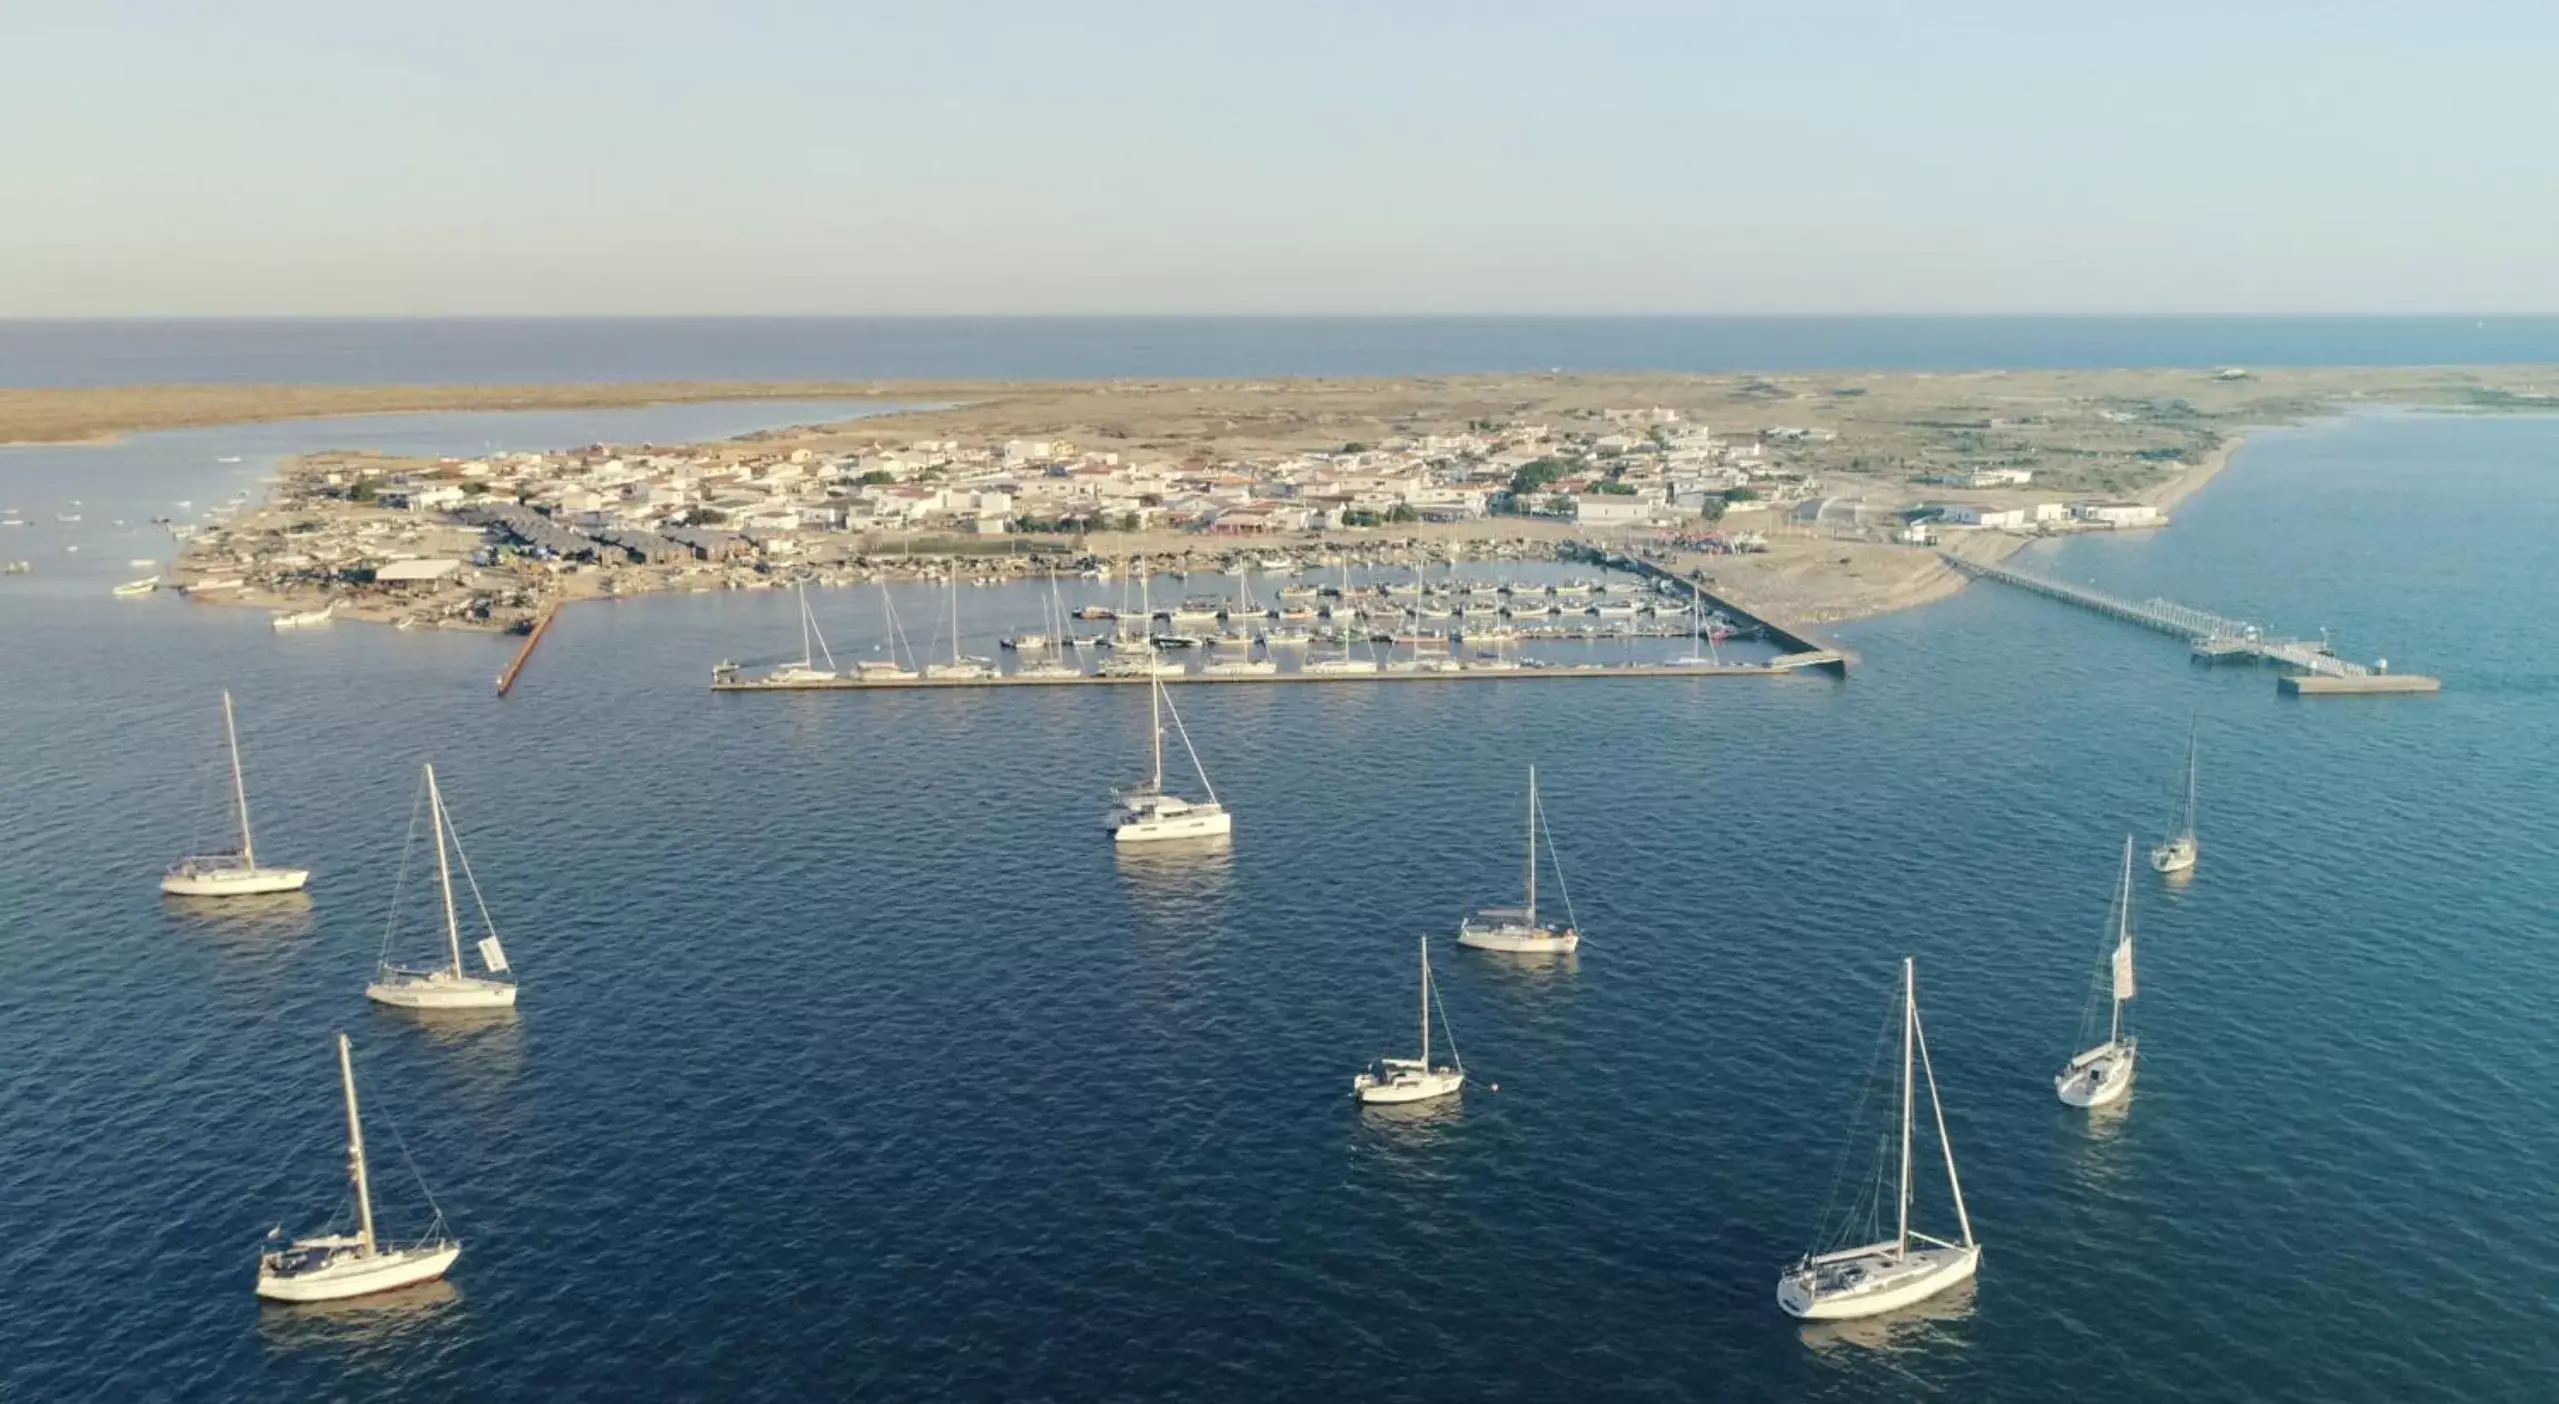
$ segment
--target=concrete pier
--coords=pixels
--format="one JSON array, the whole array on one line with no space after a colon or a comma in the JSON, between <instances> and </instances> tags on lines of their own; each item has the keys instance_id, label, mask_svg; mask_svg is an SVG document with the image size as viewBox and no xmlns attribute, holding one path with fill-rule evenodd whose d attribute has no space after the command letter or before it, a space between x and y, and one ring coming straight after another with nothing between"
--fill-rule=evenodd
<instances>
[{"instance_id":1,"label":"concrete pier","mask_svg":"<svg viewBox=\"0 0 2559 1404\"><path fill-rule=\"evenodd\" d=\"M2422 675L2394 673L2334 656L2324 643L2270 635L2258 625L2158 598L2141 601L2124 600L2095 589L1994 564L1947 555L1948 564L1972 577L1994 580L2152 630L2188 639L2191 658L2204 663L2257 662L2289 669L2291 674L2278 680L2279 691L2287 695L2367 695L2440 692L2440 680Z\"/></svg>"},{"instance_id":2,"label":"concrete pier","mask_svg":"<svg viewBox=\"0 0 2559 1404\"><path fill-rule=\"evenodd\" d=\"M1629 679L1777 677L1808 669L1841 667L1837 655L1810 652L1785 655L1768 663L1709 666L1663 664L1589 665L1332 673L1283 672L1259 675L1212 675L1196 672L1163 676L1166 686L1494 682ZM752 678L715 679L710 688L716 692L902 691L1102 686L1145 686L1146 675L1082 674L1070 677L927 678L867 680L853 677L772 683Z\"/></svg>"}]
</instances>

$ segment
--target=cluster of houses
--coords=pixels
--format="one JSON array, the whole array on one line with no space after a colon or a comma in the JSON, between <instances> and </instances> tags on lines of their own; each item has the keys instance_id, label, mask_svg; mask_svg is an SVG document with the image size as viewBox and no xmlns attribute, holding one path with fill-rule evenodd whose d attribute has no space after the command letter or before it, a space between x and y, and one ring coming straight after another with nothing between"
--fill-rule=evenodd
<instances>
[{"instance_id":1,"label":"cluster of houses","mask_svg":"<svg viewBox=\"0 0 2559 1404\"><path fill-rule=\"evenodd\" d=\"M2161 525L2165 518L2158 508L2143 502L2087 501L2075 503L2044 502L2023 506L1982 503L1953 504L1940 509L1938 520L1949 526L1996 530L2039 529L2061 529L2079 526L2124 529Z\"/></svg>"},{"instance_id":2,"label":"cluster of houses","mask_svg":"<svg viewBox=\"0 0 2559 1404\"><path fill-rule=\"evenodd\" d=\"M1258 536L1417 521L1457 523L1505 509L1599 526L1672 525L1799 498L1814 485L1779 465L1759 435L1728 443L1670 410L1615 411L1585 430L1521 423L1244 460L1149 461L1051 439L972 445L944 438L842 451L726 444L695 448L514 453L379 474L356 464L330 469L305 485L310 493L456 517L537 553L572 555L585 549L575 537L620 547L634 560L715 559L741 551L790 555L806 537L914 532L990 535L1173 528L1224 536Z\"/></svg>"}]
</instances>

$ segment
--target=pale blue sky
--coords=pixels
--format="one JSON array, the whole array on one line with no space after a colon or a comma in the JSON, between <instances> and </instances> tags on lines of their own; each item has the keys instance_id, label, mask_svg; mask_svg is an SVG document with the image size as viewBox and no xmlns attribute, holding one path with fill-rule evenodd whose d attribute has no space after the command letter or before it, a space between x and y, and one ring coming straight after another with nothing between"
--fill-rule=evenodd
<instances>
[{"instance_id":1,"label":"pale blue sky","mask_svg":"<svg viewBox=\"0 0 2559 1404\"><path fill-rule=\"evenodd\" d=\"M2559 312L2559 5L2238 0L1659 3L746 4L8 0L0 17L0 316L240 314L1342 312Z\"/></svg>"}]
</instances>

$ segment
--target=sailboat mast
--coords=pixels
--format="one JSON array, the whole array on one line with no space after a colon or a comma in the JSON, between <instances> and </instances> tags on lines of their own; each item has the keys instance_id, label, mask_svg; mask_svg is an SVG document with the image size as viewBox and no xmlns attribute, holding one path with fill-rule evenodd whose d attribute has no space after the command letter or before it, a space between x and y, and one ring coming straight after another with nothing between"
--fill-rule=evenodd
<instances>
[{"instance_id":1,"label":"sailboat mast","mask_svg":"<svg viewBox=\"0 0 2559 1404\"><path fill-rule=\"evenodd\" d=\"M426 781L428 785L442 899L447 922L449 948L453 974L459 980L464 974L458 931L458 912L450 879L450 868L446 838L446 817L441 805L440 794L432 764L425 766Z\"/></svg>"},{"instance_id":2,"label":"sailboat mast","mask_svg":"<svg viewBox=\"0 0 2559 1404\"><path fill-rule=\"evenodd\" d=\"M955 666L961 662L959 635L959 621L956 558L949 568L949 584L952 661Z\"/></svg>"},{"instance_id":3,"label":"sailboat mast","mask_svg":"<svg viewBox=\"0 0 2559 1404\"><path fill-rule=\"evenodd\" d=\"M1897 1255L1907 1255L1909 1242L1909 1212L1911 1200L1913 1103L1913 1051L1916 1022L1915 979L1912 959L1905 957L1904 1032L1901 1077L1901 1135L1897 1216Z\"/></svg>"},{"instance_id":4,"label":"sailboat mast","mask_svg":"<svg viewBox=\"0 0 2559 1404\"><path fill-rule=\"evenodd\" d=\"M2196 785L2196 770L2197 762L2195 732L2190 727L2189 761L2186 792L2186 802L2183 834L2191 839L2195 833Z\"/></svg>"},{"instance_id":5,"label":"sailboat mast","mask_svg":"<svg viewBox=\"0 0 2559 1404\"><path fill-rule=\"evenodd\" d=\"M1537 893L1537 788L1535 766L1529 768L1526 857L1525 910L1527 924L1533 927L1536 923Z\"/></svg>"},{"instance_id":6,"label":"sailboat mast","mask_svg":"<svg viewBox=\"0 0 2559 1404\"><path fill-rule=\"evenodd\" d=\"M369 1180L348 1036L341 1032L337 1039L348 1128L350 1168L359 1214L359 1231L360 1255L370 1257L376 1252L376 1238L369 1192Z\"/></svg>"},{"instance_id":7,"label":"sailboat mast","mask_svg":"<svg viewBox=\"0 0 2559 1404\"><path fill-rule=\"evenodd\" d=\"M2109 969L2111 1004L2110 1045L2120 1043L2122 1036L2123 996L2120 981L2113 978L2113 965L2123 959L2123 953L2130 944L2129 908L2131 897L2133 842L2129 834L2126 839L2118 907L2118 944Z\"/></svg>"},{"instance_id":8,"label":"sailboat mast","mask_svg":"<svg viewBox=\"0 0 2559 1404\"><path fill-rule=\"evenodd\" d=\"M1431 976L1429 956L1429 937L1423 936L1420 943L1422 981L1421 986L1420 1017L1421 1045L1420 1060L1426 1072L1429 1065L1430 1032Z\"/></svg>"},{"instance_id":9,"label":"sailboat mast","mask_svg":"<svg viewBox=\"0 0 2559 1404\"><path fill-rule=\"evenodd\" d=\"M226 688L222 694L226 733L240 834L241 856L244 867L256 868L249 813L245 793L245 784L237 742L232 699Z\"/></svg>"},{"instance_id":10,"label":"sailboat mast","mask_svg":"<svg viewBox=\"0 0 2559 1404\"><path fill-rule=\"evenodd\" d=\"M1151 662L1148 677L1150 688L1150 734L1152 765L1150 786L1152 792L1160 793L1163 789L1162 706L1162 679L1154 672Z\"/></svg>"},{"instance_id":11,"label":"sailboat mast","mask_svg":"<svg viewBox=\"0 0 2559 1404\"><path fill-rule=\"evenodd\" d=\"M804 580L796 583L796 591L803 630L803 667L814 667L815 653L811 640L812 618L806 599Z\"/></svg>"}]
</instances>

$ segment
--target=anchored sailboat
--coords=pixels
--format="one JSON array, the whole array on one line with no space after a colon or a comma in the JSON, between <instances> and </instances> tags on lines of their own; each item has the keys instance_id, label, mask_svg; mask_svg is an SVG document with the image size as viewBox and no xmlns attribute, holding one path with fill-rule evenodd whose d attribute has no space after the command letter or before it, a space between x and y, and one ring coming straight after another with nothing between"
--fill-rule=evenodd
<instances>
[{"instance_id":1,"label":"anchored sailboat","mask_svg":"<svg viewBox=\"0 0 2559 1404\"><path fill-rule=\"evenodd\" d=\"M1837 1319L1876 1315L1926 1299L1975 1276L1981 1251L1973 1236L1916 1005L1914 964L1904 959L1896 1232L1892 1239L1820 1253L1807 1253L1780 1274L1777 1302L1789 1315L1809 1319ZM1912 1230L1914 1072L1924 1072L1961 1234L1958 1244Z\"/></svg>"},{"instance_id":2,"label":"anchored sailboat","mask_svg":"<svg viewBox=\"0 0 2559 1404\"><path fill-rule=\"evenodd\" d=\"M1571 914L1569 892L1565 893L1568 921L1560 926L1540 925L1538 913L1538 838L1544 826L1534 765L1529 768L1525 897L1522 907L1483 909L1463 918L1456 940L1463 946L1508 953L1527 954L1565 953L1576 949L1581 938ZM1550 833L1546 847L1552 856L1553 848ZM1559 883L1563 873L1557 861Z\"/></svg>"},{"instance_id":3,"label":"anchored sailboat","mask_svg":"<svg viewBox=\"0 0 2559 1404\"><path fill-rule=\"evenodd\" d=\"M1453 1038L1449 1038L1451 1063L1434 1067L1431 1062L1432 1011L1436 1002L1436 991L1430 963L1429 938L1421 938L1420 1052L1416 1059L1380 1058L1371 1068L1354 1076L1354 1096L1364 1104L1410 1103L1459 1093L1466 1077Z\"/></svg>"},{"instance_id":4,"label":"anchored sailboat","mask_svg":"<svg viewBox=\"0 0 2559 1404\"><path fill-rule=\"evenodd\" d=\"M2172 837L2152 849L2149 856L2154 871L2165 874L2187 871L2195 868L2199 855L2199 843L2196 832L2196 738L2191 728L2182 826Z\"/></svg>"},{"instance_id":5,"label":"anchored sailboat","mask_svg":"<svg viewBox=\"0 0 2559 1404\"><path fill-rule=\"evenodd\" d=\"M308 1237L260 1253L256 1292L260 1298L294 1303L336 1300L397 1289L441 1278L459 1256L460 1242L442 1236L440 1211L427 1237L406 1245L379 1243L376 1234L363 1135L348 1037L340 1032L336 1041L347 1119L349 1170L358 1216L357 1233Z\"/></svg>"},{"instance_id":6,"label":"anchored sailboat","mask_svg":"<svg viewBox=\"0 0 2559 1404\"><path fill-rule=\"evenodd\" d=\"M1217 799L1196 752L1159 676L1148 676L1150 700L1151 774L1146 782L1123 793L1109 823L1116 844L1153 841L1218 837L1230 834L1232 817ZM1199 778L1206 799L1197 803L1167 792L1164 787L1163 718L1168 713Z\"/></svg>"},{"instance_id":7,"label":"anchored sailboat","mask_svg":"<svg viewBox=\"0 0 2559 1404\"><path fill-rule=\"evenodd\" d=\"M868 682L913 681L920 675L913 663L912 649L907 644L884 578L879 584L883 615L882 647L886 657L859 659L854 666L856 680Z\"/></svg>"},{"instance_id":8,"label":"anchored sailboat","mask_svg":"<svg viewBox=\"0 0 2559 1404\"><path fill-rule=\"evenodd\" d=\"M2110 972L2110 1022L2106 1040L2072 1058L2054 1078L2057 1095L2066 1105L2097 1108L2119 1099L2129 1090L2136 1072L2138 1039L2126 1032L2125 1006L2136 994L2133 935L2130 923L2133 841L2128 835L2124 847L2122 878L2115 904L2111 951L2107 959Z\"/></svg>"},{"instance_id":9,"label":"anchored sailboat","mask_svg":"<svg viewBox=\"0 0 2559 1404\"><path fill-rule=\"evenodd\" d=\"M487 935L476 943L475 951L488 975L475 977L466 970L459 934L458 909L453 887L451 854L460 854L460 841L442 804L435 774L430 763L423 771L433 832L450 961L429 969L412 969L391 964L386 954L365 994L379 1004L425 1010L466 1010L510 1007L516 1002L517 987L513 980L494 978L509 973L510 966L464 855L463 870Z\"/></svg>"},{"instance_id":10,"label":"anchored sailboat","mask_svg":"<svg viewBox=\"0 0 2559 1404\"><path fill-rule=\"evenodd\" d=\"M295 891L304 888L311 874L304 869L259 866L255 853L231 696L226 690L221 694L239 840L237 853L184 857L165 873L160 885L164 894L193 897L247 896Z\"/></svg>"}]
</instances>

